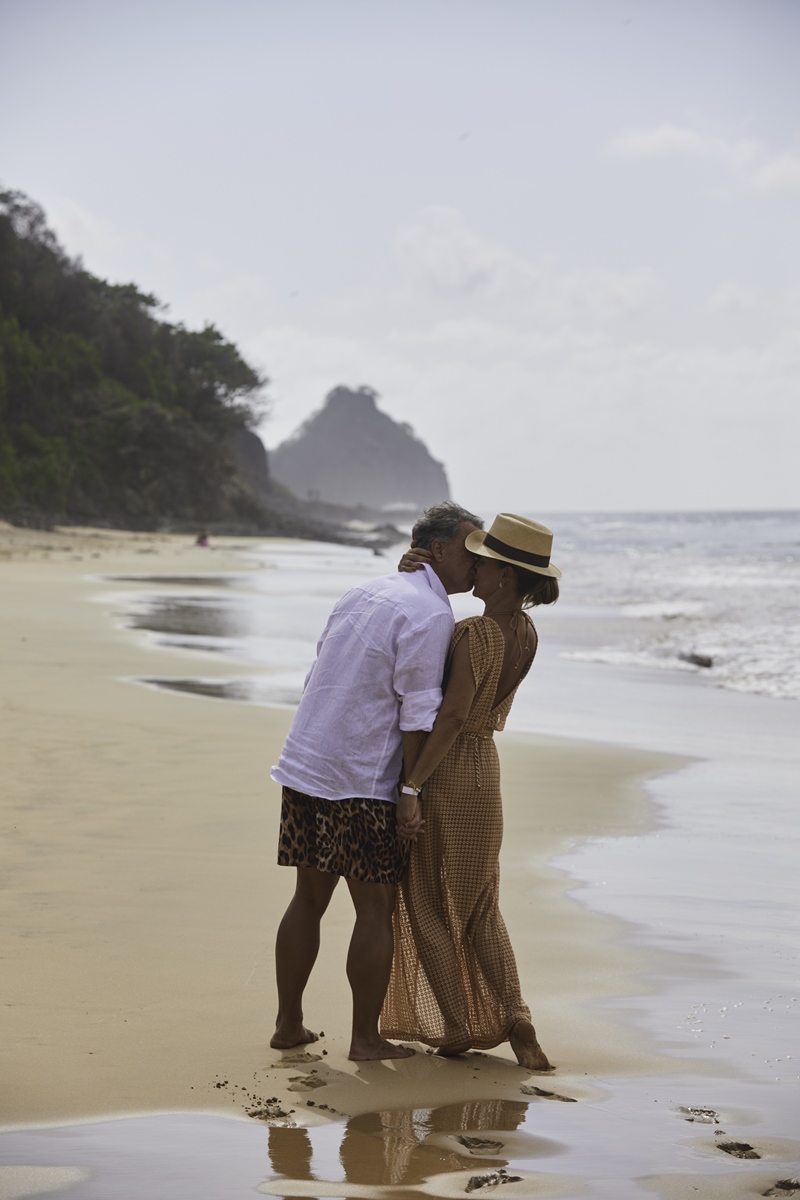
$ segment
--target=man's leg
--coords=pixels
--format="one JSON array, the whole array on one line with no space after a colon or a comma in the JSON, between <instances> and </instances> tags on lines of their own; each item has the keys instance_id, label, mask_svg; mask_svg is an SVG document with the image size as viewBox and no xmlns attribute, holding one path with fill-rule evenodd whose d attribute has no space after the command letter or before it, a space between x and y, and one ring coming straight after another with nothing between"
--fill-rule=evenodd
<instances>
[{"instance_id":1,"label":"man's leg","mask_svg":"<svg viewBox=\"0 0 800 1200\"><path fill-rule=\"evenodd\" d=\"M318 953L320 940L320 924L340 876L321 872L311 867L298 867L295 893L279 926L276 943L276 971L279 1005L275 1032L269 1044L274 1048L283 1049L316 1040L317 1036L304 1026L302 1004L303 993Z\"/></svg>"},{"instance_id":2,"label":"man's leg","mask_svg":"<svg viewBox=\"0 0 800 1200\"><path fill-rule=\"evenodd\" d=\"M378 1023L390 976L393 952L392 914L395 902L395 884L367 883L348 878L347 883L357 913L347 959L347 974L353 994L353 1014L352 1037L349 1057L352 1061L410 1057L415 1051L386 1041L378 1032Z\"/></svg>"}]
</instances>

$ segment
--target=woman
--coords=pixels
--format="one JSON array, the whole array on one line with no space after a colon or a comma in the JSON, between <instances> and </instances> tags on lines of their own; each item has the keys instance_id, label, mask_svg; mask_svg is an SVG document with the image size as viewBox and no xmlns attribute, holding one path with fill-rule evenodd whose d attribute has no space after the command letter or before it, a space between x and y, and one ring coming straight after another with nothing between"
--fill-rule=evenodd
<instances>
[{"instance_id":1,"label":"woman","mask_svg":"<svg viewBox=\"0 0 800 1200\"><path fill-rule=\"evenodd\" d=\"M472 1048L489 1049L508 1039L520 1064L531 1070L553 1069L536 1038L529 1010L521 996L515 959L498 903L502 810L494 732L503 728L517 688L531 666L537 647L537 634L524 609L557 601L559 570L550 564L551 530L535 522L505 512L497 517L489 530L470 533L465 546L478 557L473 594L485 603L484 615L460 621L456 626L446 667L444 700L435 723L414 765L406 773L407 786L425 789L422 799L423 831L413 847L409 868L399 891L394 918L395 946L392 975L382 1013L381 1032L386 1038L415 1040L437 1047L440 1054L455 1055ZM427 558L426 552L413 549L405 554L399 569L412 570Z\"/></svg>"}]
</instances>

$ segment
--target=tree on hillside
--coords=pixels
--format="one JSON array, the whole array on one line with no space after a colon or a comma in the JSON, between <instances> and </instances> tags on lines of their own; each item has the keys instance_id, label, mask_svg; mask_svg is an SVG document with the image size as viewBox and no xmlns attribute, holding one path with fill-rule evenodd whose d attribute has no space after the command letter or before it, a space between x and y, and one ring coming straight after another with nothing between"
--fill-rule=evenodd
<instances>
[{"instance_id":1,"label":"tree on hillside","mask_svg":"<svg viewBox=\"0 0 800 1200\"><path fill-rule=\"evenodd\" d=\"M235 346L210 324L197 333L158 318L159 301L130 284L115 286L95 277L65 253L47 224L42 209L21 192L0 192L0 510L8 515L41 513L149 524L171 517L205 522L232 516L254 518L259 507L235 473L227 443L236 432L253 425L265 410L261 396L267 380L244 361Z\"/></svg>"}]
</instances>

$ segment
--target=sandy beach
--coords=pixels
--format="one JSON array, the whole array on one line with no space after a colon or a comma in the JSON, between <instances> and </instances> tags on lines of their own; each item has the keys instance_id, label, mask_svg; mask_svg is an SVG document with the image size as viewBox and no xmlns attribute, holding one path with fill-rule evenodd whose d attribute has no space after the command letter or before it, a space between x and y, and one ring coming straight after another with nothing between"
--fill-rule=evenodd
<instances>
[{"instance_id":1,"label":"sandy beach","mask_svg":"<svg viewBox=\"0 0 800 1200\"><path fill-rule=\"evenodd\" d=\"M501 1188L504 1195L637 1195L640 1191L588 1191L585 1176L561 1170L547 1146L586 1135L586 1120L615 1078L637 1108L636 1079L704 1078L713 1070L703 1058L676 1056L637 1016L642 999L681 958L681 971L708 969L701 956L689 965L681 948L654 947L630 936L626 921L587 909L570 894L570 877L551 862L587 839L630 837L656 828L659 818L643 783L681 770L690 757L544 735L504 734L499 740L506 819L501 900L541 1043L559 1070L537 1077L517 1066L508 1046L446 1062L421 1051L408 1061L348 1063L349 997L343 967L352 914L344 887L338 890L324 926L323 948L308 991L306 1020L321 1036L305 1054L268 1049L275 1008L272 951L275 928L293 886L292 873L274 865L279 791L267 778L292 717L289 710L182 695L136 682L152 675L185 677L192 652L160 647L122 624L112 596L122 578L238 575L257 569L241 539L223 539L207 551L176 535L65 529L43 532L0 527L2 698L2 922L3 1000L0 1199L58 1191L74 1197L220 1195L394 1196L413 1191L462 1196L470 1177L497 1169L497 1148L476 1157L454 1135L476 1130L529 1169ZM784 1139L762 1137L758 1163L719 1155L714 1133L732 1124L683 1124L671 1115L667 1141L679 1147L695 1142L714 1162L702 1196L765 1195L798 1150ZM647 1189L666 1198L699 1194L691 1168L666 1179L658 1161ZM171 1146L170 1185L159 1188L159 1158L141 1152ZM61 1127L84 1128L83 1139L45 1145L43 1134ZM205 653L202 675L227 679L230 665ZM532 1107L542 1114L540 1146L524 1122ZM434 1112L423 1137L414 1134L413 1112ZM128 1192L123 1184L135 1149L141 1172ZM624 1151L626 1132L618 1129L612 1155ZM568 1135L565 1114L583 1109Z\"/></svg>"}]
</instances>

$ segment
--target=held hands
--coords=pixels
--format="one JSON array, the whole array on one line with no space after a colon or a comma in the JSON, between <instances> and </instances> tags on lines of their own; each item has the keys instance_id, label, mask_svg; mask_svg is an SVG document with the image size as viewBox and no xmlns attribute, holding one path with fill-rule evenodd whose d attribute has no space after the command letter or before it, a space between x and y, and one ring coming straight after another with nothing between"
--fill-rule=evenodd
<instances>
[{"instance_id":1,"label":"held hands","mask_svg":"<svg viewBox=\"0 0 800 1200\"><path fill-rule=\"evenodd\" d=\"M401 841L416 841L418 836L424 831L424 820L422 816L418 796L407 795L401 792L397 805L397 816L398 836Z\"/></svg>"},{"instance_id":2,"label":"held hands","mask_svg":"<svg viewBox=\"0 0 800 1200\"><path fill-rule=\"evenodd\" d=\"M432 563L432 556L429 550L412 545L402 556L398 565L398 571L403 572L413 572L421 569L427 564Z\"/></svg>"}]
</instances>

